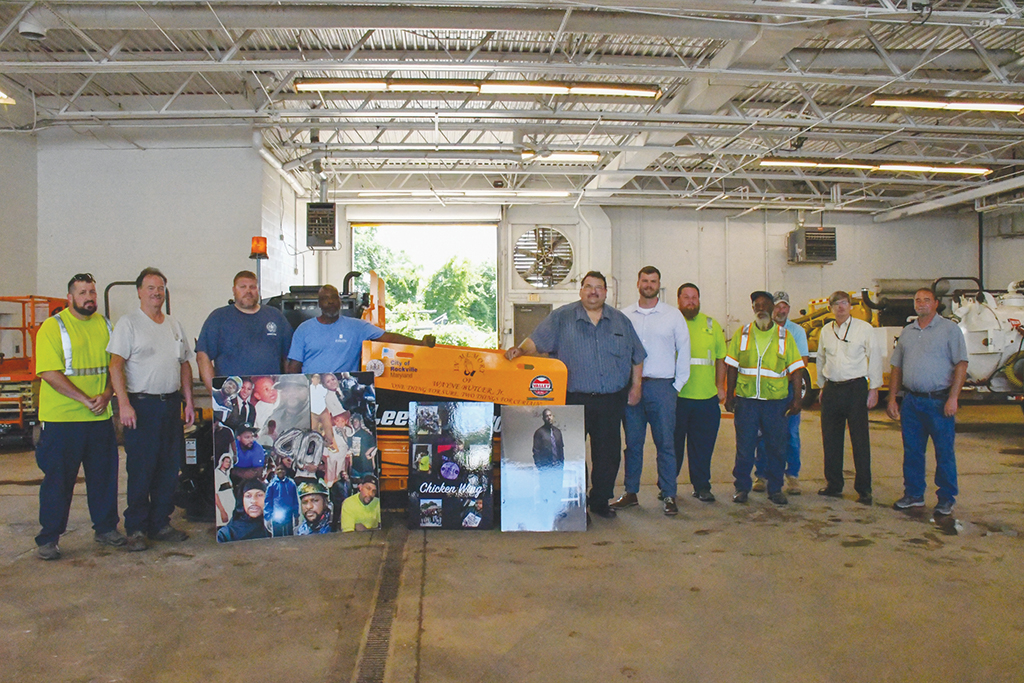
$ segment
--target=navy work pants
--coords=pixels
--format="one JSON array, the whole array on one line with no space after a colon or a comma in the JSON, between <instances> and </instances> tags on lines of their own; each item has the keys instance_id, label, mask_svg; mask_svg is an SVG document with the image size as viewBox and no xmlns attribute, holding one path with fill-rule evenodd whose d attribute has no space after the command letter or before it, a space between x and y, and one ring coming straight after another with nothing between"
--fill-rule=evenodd
<instances>
[{"instance_id":1,"label":"navy work pants","mask_svg":"<svg viewBox=\"0 0 1024 683\"><path fill-rule=\"evenodd\" d=\"M179 393L162 397L145 394L129 394L129 400L136 413L136 428L123 431L126 456L127 486L127 507L124 514L126 532L130 534L139 531L152 536L169 524L170 516L174 509L173 498L184 453L183 423L181 417L182 399Z\"/></svg>"},{"instance_id":2,"label":"navy work pants","mask_svg":"<svg viewBox=\"0 0 1024 683\"><path fill-rule=\"evenodd\" d=\"M36 448L36 461L44 476L39 495L40 507L39 518L41 530L35 539L38 546L56 542L66 530L75 485L80 467L84 468L88 505L95 532L105 533L116 529L118 524L117 503L118 471L119 462L115 432L111 418L102 421L78 422L47 422L43 424L40 440Z\"/></svg>"},{"instance_id":3,"label":"navy work pants","mask_svg":"<svg viewBox=\"0 0 1024 683\"><path fill-rule=\"evenodd\" d=\"M710 466L721 420L721 410L717 395L706 399L676 398L675 448L676 466L677 477L681 469L685 452L688 462L689 478L694 491L711 491Z\"/></svg>"},{"instance_id":4,"label":"navy work pants","mask_svg":"<svg viewBox=\"0 0 1024 683\"><path fill-rule=\"evenodd\" d=\"M785 414L790 402L786 399L764 400L737 397L735 400L734 423L736 434L736 454L733 474L736 491L750 491L752 487L751 473L754 466L756 444L759 430L763 437L767 453L766 466L767 490L770 495L782 490L786 448L788 419Z\"/></svg>"}]
</instances>

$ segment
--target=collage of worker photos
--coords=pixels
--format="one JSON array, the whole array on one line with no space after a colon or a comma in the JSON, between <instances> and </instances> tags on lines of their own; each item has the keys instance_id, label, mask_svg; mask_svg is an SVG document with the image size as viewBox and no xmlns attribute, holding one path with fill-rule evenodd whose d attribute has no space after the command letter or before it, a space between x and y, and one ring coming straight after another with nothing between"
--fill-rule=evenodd
<instances>
[{"instance_id":1,"label":"collage of worker photos","mask_svg":"<svg viewBox=\"0 0 1024 683\"><path fill-rule=\"evenodd\" d=\"M378 493L380 465L377 448L375 418L376 403L372 373L327 373L307 375L300 374L220 377L213 380L215 514L220 542L379 529L381 516Z\"/></svg>"},{"instance_id":2,"label":"collage of worker photos","mask_svg":"<svg viewBox=\"0 0 1024 683\"><path fill-rule=\"evenodd\" d=\"M502 531L586 531L585 484L586 480L585 457L584 407L580 406L503 406L501 410L502 439L501 446L500 526Z\"/></svg>"},{"instance_id":3,"label":"collage of worker photos","mask_svg":"<svg viewBox=\"0 0 1024 683\"><path fill-rule=\"evenodd\" d=\"M408 523L409 528L473 529L481 530L493 528L493 505L492 456L495 413L494 404L479 402L414 402L409 402L409 443L410 461Z\"/></svg>"}]
</instances>

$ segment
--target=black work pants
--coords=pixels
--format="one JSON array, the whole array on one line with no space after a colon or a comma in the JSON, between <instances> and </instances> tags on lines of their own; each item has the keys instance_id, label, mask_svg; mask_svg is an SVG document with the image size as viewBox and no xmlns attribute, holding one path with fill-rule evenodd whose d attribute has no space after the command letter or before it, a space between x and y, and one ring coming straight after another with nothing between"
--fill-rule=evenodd
<instances>
[{"instance_id":1,"label":"black work pants","mask_svg":"<svg viewBox=\"0 0 1024 683\"><path fill-rule=\"evenodd\" d=\"M842 383L827 382L821 391L821 411L820 415L824 462L824 472L828 488L837 492L842 491L844 486L843 466L846 428L849 427L855 472L854 488L859 495L872 495L867 399L868 393L868 383L866 377Z\"/></svg>"},{"instance_id":2,"label":"black work pants","mask_svg":"<svg viewBox=\"0 0 1024 683\"><path fill-rule=\"evenodd\" d=\"M609 499L613 496L614 485L621 461L621 428L627 400L627 390L608 394L592 394L569 392L566 398L566 405L584 405L585 432L590 436L592 471L590 476L591 486L588 501L593 509L607 508Z\"/></svg>"}]
</instances>

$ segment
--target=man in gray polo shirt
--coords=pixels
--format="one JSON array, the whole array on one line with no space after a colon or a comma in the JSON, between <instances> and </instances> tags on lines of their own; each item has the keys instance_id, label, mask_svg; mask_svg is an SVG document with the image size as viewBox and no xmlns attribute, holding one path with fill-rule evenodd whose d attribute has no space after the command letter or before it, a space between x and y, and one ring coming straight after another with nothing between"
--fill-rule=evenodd
<instances>
[{"instance_id":1,"label":"man in gray polo shirt","mask_svg":"<svg viewBox=\"0 0 1024 683\"><path fill-rule=\"evenodd\" d=\"M892 355L887 412L892 419L901 419L904 448L904 496L894 504L894 509L903 510L924 506L925 480L925 454L928 438L932 439L936 455L937 515L951 515L958 490L954 448L955 422L959 395L966 378L968 358L964 336L956 323L937 315L938 301L930 288L916 291L914 301L917 320L904 328ZM904 394L902 409L896 404L896 396L901 389Z\"/></svg>"},{"instance_id":2,"label":"man in gray polo shirt","mask_svg":"<svg viewBox=\"0 0 1024 683\"><path fill-rule=\"evenodd\" d=\"M622 313L605 303L607 289L605 276L592 270L581 280L580 301L557 308L520 345L507 350L505 356L509 361L523 355L547 353L565 363L568 372L566 404L584 406L585 430L591 440L592 471L589 504L594 513L607 518L615 517L615 512L609 505L621 458L621 425L626 404L637 405L641 398L641 382L645 350L630 320Z\"/></svg>"}]
</instances>

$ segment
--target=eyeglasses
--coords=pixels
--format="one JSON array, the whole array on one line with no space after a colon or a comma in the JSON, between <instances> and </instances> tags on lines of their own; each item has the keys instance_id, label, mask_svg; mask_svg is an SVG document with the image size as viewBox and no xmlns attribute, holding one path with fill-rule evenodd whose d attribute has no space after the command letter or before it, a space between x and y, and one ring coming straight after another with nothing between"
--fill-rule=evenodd
<instances>
[{"instance_id":1,"label":"eyeglasses","mask_svg":"<svg viewBox=\"0 0 1024 683\"><path fill-rule=\"evenodd\" d=\"M71 283L80 282L94 283L95 279L91 273L80 273L74 275L71 279Z\"/></svg>"}]
</instances>

